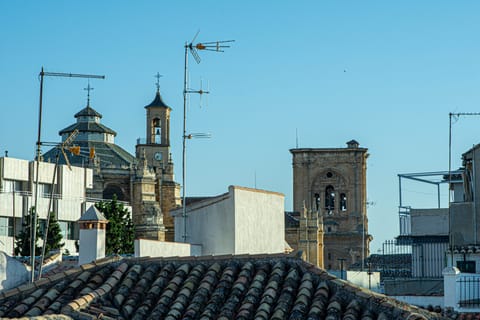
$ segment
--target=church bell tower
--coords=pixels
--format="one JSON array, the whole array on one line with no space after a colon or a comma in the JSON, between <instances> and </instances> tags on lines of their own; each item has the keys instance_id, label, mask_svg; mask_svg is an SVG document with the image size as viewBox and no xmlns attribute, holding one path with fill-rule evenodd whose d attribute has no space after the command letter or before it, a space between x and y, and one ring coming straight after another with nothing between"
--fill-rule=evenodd
<instances>
[{"instance_id":1,"label":"church bell tower","mask_svg":"<svg viewBox=\"0 0 480 320\"><path fill-rule=\"evenodd\" d=\"M174 181L174 166L170 150L170 115L171 109L163 100L160 93L159 76L157 73L157 91L154 99L149 105L145 106L146 112L146 139L138 139L136 147L136 158L145 162L146 166L155 173L155 200L161 209L165 231L165 241L174 241L174 222L169 212L173 209L180 205L180 185ZM135 199L141 201L143 199ZM139 215L143 214L139 211Z\"/></svg>"},{"instance_id":2,"label":"church bell tower","mask_svg":"<svg viewBox=\"0 0 480 320\"><path fill-rule=\"evenodd\" d=\"M138 141L136 148L136 157L139 158L144 150L148 165L156 169L163 169L167 167L170 155L170 116L171 108L164 103L160 94L160 87L157 80L157 90L154 100L149 105L145 106L146 112L146 136L145 141Z\"/></svg>"}]
</instances>

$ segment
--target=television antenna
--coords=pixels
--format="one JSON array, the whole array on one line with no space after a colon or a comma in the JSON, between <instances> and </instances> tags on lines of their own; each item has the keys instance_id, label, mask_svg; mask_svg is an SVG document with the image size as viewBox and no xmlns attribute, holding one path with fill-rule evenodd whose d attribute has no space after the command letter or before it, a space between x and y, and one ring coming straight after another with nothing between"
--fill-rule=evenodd
<instances>
[{"instance_id":1,"label":"television antenna","mask_svg":"<svg viewBox=\"0 0 480 320\"><path fill-rule=\"evenodd\" d=\"M201 88L200 90L193 90L188 87L188 53L189 51L198 65L202 61L199 55L199 51L205 51L224 52L224 49L229 48L231 43L236 40L228 40L208 42L202 42L194 43L199 34L200 30L198 30L194 37L189 43L185 43L184 50L184 78L183 101L183 134L182 138L183 142L182 149L182 210L183 226L184 228L182 236L184 242L187 242L187 224L186 201L186 140L193 138L210 138L209 134L203 134L199 133L193 134L187 134L186 127L187 109L188 94L199 94L201 96L209 93L209 91L205 91Z\"/></svg>"},{"instance_id":2,"label":"television antenna","mask_svg":"<svg viewBox=\"0 0 480 320\"><path fill-rule=\"evenodd\" d=\"M61 143L56 145L58 150L56 156L55 164L53 172L52 184L51 182L52 187L50 191L48 208L47 212L47 216L46 225L43 237L43 241L42 252L40 260L39 269L38 279L41 278L46 247L48 239L48 232L50 220L50 216L52 205L54 192L54 188L59 161L59 153L61 152L70 171L71 169L71 165L68 157L65 150L71 151L70 152L75 155L80 155L80 147L72 144L75 139L79 133L78 129L76 129Z\"/></svg>"},{"instance_id":3,"label":"television antenna","mask_svg":"<svg viewBox=\"0 0 480 320\"><path fill-rule=\"evenodd\" d=\"M31 224L31 241L30 245L31 263L31 276L30 281L34 283L35 277L35 252L36 234L37 214L38 202L39 180L39 166L41 155L41 147L42 143L41 138L42 121L43 99L43 84L45 76L50 77L61 77L76 78L99 79L105 79L105 75L79 74L69 73L49 72L45 72L43 66L39 75L40 81L39 104L38 129L36 147L36 158L35 156L36 164L35 191L35 195L34 204L35 210L32 211Z\"/></svg>"}]
</instances>

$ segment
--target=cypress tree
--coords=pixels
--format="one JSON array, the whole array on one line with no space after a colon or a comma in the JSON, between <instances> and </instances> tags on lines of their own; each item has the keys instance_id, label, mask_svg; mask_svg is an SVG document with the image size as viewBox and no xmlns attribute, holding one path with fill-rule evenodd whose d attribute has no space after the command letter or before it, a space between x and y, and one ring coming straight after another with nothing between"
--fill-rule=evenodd
<instances>
[{"instance_id":1,"label":"cypress tree","mask_svg":"<svg viewBox=\"0 0 480 320\"><path fill-rule=\"evenodd\" d=\"M66 243L62 243L63 238L59 224L55 217L55 215L52 211L50 214L47 239L45 254L46 253L47 256L49 252L53 250L57 250L62 248L65 244Z\"/></svg>"},{"instance_id":2,"label":"cypress tree","mask_svg":"<svg viewBox=\"0 0 480 320\"><path fill-rule=\"evenodd\" d=\"M96 208L103 213L108 222L106 229L106 255L117 254L128 254L134 252L134 231L133 224L128 211L123 205L123 204L117 201L116 195L114 195L112 200L108 201L103 201L95 204Z\"/></svg>"},{"instance_id":3,"label":"cypress tree","mask_svg":"<svg viewBox=\"0 0 480 320\"><path fill-rule=\"evenodd\" d=\"M30 256L31 254L30 248L31 244L31 219L32 215L35 211L34 207L30 208L30 213L25 216L22 225L22 229L19 234L16 238L14 251L15 255L26 256ZM40 231L39 224L37 218L36 232L37 236L35 246L35 253L39 255L41 254L41 248L37 245L38 241L38 236L40 235Z\"/></svg>"}]
</instances>

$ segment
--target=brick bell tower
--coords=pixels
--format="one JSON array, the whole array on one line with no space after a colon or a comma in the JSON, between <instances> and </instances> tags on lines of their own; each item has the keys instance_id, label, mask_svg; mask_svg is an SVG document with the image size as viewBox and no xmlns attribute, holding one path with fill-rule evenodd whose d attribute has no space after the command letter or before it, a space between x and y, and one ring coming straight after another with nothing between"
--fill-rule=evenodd
<instances>
[{"instance_id":1,"label":"brick bell tower","mask_svg":"<svg viewBox=\"0 0 480 320\"><path fill-rule=\"evenodd\" d=\"M174 181L174 164L171 156L170 143L170 113L172 109L161 98L159 80L160 76L157 72L157 89L156 94L153 100L149 105L145 106L146 112L146 139L138 139L136 147L136 158L145 162L145 166L154 172L155 178L154 189L155 195L155 199L161 211L165 235L163 239L157 240L174 241L174 221L170 214L170 211L180 205L180 185ZM145 220L142 224L146 227L150 224ZM153 229L160 230L152 224L152 231L156 233ZM142 199L137 199L133 202L141 203Z\"/></svg>"}]
</instances>

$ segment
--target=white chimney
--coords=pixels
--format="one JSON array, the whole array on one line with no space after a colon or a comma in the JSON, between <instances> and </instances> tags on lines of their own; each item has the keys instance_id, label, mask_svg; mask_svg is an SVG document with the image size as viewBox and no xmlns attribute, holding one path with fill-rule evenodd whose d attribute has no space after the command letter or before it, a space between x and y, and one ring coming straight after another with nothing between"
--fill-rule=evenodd
<instances>
[{"instance_id":1,"label":"white chimney","mask_svg":"<svg viewBox=\"0 0 480 320\"><path fill-rule=\"evenodd\" d=\"M106 226L108 221L99 210L92 205L82 216L78 221L80 230L79 257L79 265L85 264L105 257L106 241Z\"/></svg>"}]
</instances>

